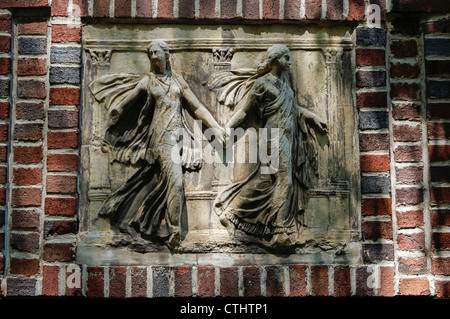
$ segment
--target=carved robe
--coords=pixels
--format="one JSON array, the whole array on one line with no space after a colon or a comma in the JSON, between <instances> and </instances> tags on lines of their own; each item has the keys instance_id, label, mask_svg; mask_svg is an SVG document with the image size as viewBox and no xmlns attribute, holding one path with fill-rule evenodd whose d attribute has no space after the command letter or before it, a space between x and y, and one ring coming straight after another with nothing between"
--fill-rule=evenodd
<instances>
[{"instance_id":1,"label":"carved robe","mask_svg":"<svg viewBox=\"0 0 450 319\"><path fill-rule=\"evenodd\" d=\"M271 236L282 233L289 234L297 231L301 221L305 207L305 193L316 173L317 165L317 149L315 133L307 124L301 111L301 107L296 103L294 93L287 78L283 77L280 79L268 73L256 79L252 77L248 79L253 85L244 98L258 113L267 129L278 128L279 150L278 148L279 164L278 170L272 174L261 174L261 162L257 167L248 177L229 186L218 196L215 202L215 210L220 216L223 223L232 223L236 228L255 236ZM247 87L248 83L242 86Z\"/></svg>"},{"instance_id":2,"label":"carved robe","mask_svg":"<svg viewBox=\"0 0 450 319\"><path fill-rule=\"evenodd\" d=\"M114 154L114 160L122 163L139 167L136 173L131 177L118 189L110 194L100 209L99 215L110 218L112 225L117 227L120 231L132 235L138 233L145 238L164 238L172 234L175 227L180 227L180 220L185 213L185 203L182 170L182 164L186 167L198 167L199 163L190 146L183 149L182 158L175 160L174 156L179 155L179 131L184 125L182 102L184 86L178 75L172 73L163 77L158 77L151 73L147 76L122 74L104 76L95 81L91 86L92 93L96 99L103 102L110 115L109 123L105 139L111 144ZM127 105L120 103L146 76L148 84L146 94L137 97ZM183 137L183 144L192 140Z\"/></svg>"}]
</instances>

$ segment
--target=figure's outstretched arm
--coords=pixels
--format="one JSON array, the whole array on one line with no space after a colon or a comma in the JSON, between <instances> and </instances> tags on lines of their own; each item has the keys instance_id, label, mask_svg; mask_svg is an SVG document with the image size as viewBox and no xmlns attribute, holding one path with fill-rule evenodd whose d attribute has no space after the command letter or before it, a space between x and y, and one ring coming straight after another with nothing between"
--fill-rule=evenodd
<instances>
[{"instance_id":1,"label":"figure's outstretched arm","mask_svg":"<svg viewBox=\"0 0 450 319\"><path fill-rule=\"evenodd\" d=\"M234 128L236 127L243 122L252 105L252 99L251 92L245 96L244 97L241 101L237 103L236 107L235 107L237 110L230 119L226 125L227 128Z\"/></svg>"},{"instance_id":2,"label":"figure's outstretched arm","mask_svg":"<svg viewBox=\"0 0 450 319\"><path fill-rule=\"evenodd\" d=\"M146 76L131 90L121 102L114 106L109 110L109 118L111 125L116 124L120 116L123 112L126 107L132 103L142 94L147 94L148 80Z\"/></svg>"},{"instance_id":3,"label":"figure's outstretched arm","mask_svg":"<svg viewBox=\"0 0 450 319\"><path fill-rule=\"evenodd\" d=\"M322 133L327 131L327 125L325 121L317 115L314 113L301 106L297 105L297 107L301 115L306 119L308 119L312 121Z\"/></svg>"}]
</instances>

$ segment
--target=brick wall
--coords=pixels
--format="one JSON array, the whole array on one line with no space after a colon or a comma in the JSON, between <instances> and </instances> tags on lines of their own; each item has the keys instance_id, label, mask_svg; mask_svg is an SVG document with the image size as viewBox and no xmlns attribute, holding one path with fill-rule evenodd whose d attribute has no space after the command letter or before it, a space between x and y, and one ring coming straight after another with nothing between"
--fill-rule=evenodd
<instances>
[{"instance_id":1,"label":"brick wall","mask_svg":"<svg viewBox=\"0 0 450 319\"><path fill-rule=\"evenodd\" d=\"M177 0L60 0L6 1L0 3L0 287L2 296L86 296L90 297L241 296L371 296L416 295L448 297L450 289L449 246L450 215L449 152L450 62L450 4L445 1L421 1L385 0ZM362 259L359 264L341 265L281 265L224 267L98 266L78 265L81 272L81 288L68 287L76 252L79 113L81 101L81 61L82 23L91 21L155 23L163 22L258 23L307 23L329 26L344 24L354 27L355 104L359 115L359 155L361 186L361 227ZM379 4L382 21L380 28L367 27L365 9L369 4Z\"/></svg>"}]
</instances>

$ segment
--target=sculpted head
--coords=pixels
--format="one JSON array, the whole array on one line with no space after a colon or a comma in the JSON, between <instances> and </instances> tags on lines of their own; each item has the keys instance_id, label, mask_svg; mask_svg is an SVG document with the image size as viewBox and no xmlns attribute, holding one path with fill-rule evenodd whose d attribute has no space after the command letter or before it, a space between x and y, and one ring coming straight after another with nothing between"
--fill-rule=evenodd
<instances>
[{"instance_id":1,"label":"sculpted head","mask_svg":"<svg viewBox=\"0 0 450 319\"><path fill-rule=\"evenodd\" d=\"M159 40L156 40L151 42L147 49L147 54L151 64L150 71L159 74L164 74L171 70L169 57L170 58L169 48L167 44L163 41Z\"/></svg>"},{"instance_id":2,"label":"sculpted head","mask_svg":"<svg viewBox=\"0 0 450 319\"><path fill-rule=\"evenodd\" d=\"M290 65L290 52L286 45L280 44L275 44L269 48L266 52L264 63L263 61L258 68L259 73L267 73L276 65L280 67L284 70L288 69Z\"/></svg>"}]
</instances>

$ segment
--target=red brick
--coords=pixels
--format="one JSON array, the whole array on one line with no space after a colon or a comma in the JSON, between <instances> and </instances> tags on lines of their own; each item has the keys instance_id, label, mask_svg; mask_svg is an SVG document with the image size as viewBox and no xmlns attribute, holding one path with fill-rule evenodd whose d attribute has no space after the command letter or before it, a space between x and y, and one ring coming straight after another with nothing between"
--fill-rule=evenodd
<instances>
[{"instance_id":1,"label":"red brick","mask_svg":"<svg viewBox=\"0 0 450 319\"><path fill-rule=\"evenodd\" d=\"M431 203L434 204L441 204L450 203L450 187L432 187L430 192L431 194Z\"/></svg>"},{"instance_id":2,"label":"red brick","mask_svg":"<svg viewBox=\"0 0 450 319\"><path fill-rule=\"evenodd\" d=\"M169 0L165 1L158 1L158 7L157 14L158 18L173 18L173 14L174 0Z\"/></svg>"},{"instance_id":3,"label":"red brick","mask_svg":"<svg viewBox=\"0 0 450 319\"><path fill-rule=\"evenodd\" d=\"M74 260L75 256L75 245L72 243L45 243L43 250L43 260L49 262L53 262L57 261L64 262L70 262Z\"/></svg>"},{"instance_id":4,"label":"red brick","mask_svg":"<svg viewBox=\"0 0 450 319\"><path fill-rule=\"evenodd\" d=\"M406 234L397 234L398 249L403 250L424 250L425 248L425 236L423 232L418 232L420 233Z\"/></svg>"},{"instance_id":5,"label":"red brick","mask_svg":"<svg viewBox=\"0 0 450 319\"><path fill-rule=\"evenodd\" d=\"M21 35L45 35L47 32L47 22L43 21L44 22L38 22L22 23L18 25L18 34Z\"/></svg>"},{"instance_id":6,"label":"red brick","mask_svg":"<svg viewBox=\"0 0 450 319\"><path fill-rule=\"evenodd\" d=\"M397 162L408 162L421 161L422 159L422 148L419 146L407 146L401 145L403 146L398 146L394 151L394 160Z\"/></svg>"},{"instance_id":7,"label":"red brick","mask_svg":"<svg viewBox=\"0 0 450 319\"><path fill-rule=\"evenodd\" d=\"M446 209L436 209L431 211L431 217L430 215L431 225L432 227L439 226L450 226L450 210Z\"/></svg>"},{"instance_id":8,"label":"red brick","mask_svg":"<svg viewBox=\"0 0 450 319\"><path fill-rule=\"evenodd\" d=\"M10 265L10 274L15 275L33 276L39 273L39 262L41 262L37 259L14 258L11 258Z\"/></svg>"},{"instance_id":9,"label":"red brick","mask_svg":"<svg viewBox=\"0 0 450 319\"><path fill-rule=\"evenodd\" d=\"M49 110L48 113L48 126L51 128L70 128L77 127L78 125L78 110Z\"/></svg>"},{"instance_id":10,"label":"red brick","mask_svg":"<svg viewBox=\"0 0 450 319\"><path fill-rule=\"evenodd\" d=\"M359 141L360 151L362 152L366 151L389 150L390 144L389 138L389 134L387 133L360 133L359 136Z\"/></svg>"},{"instance_id":11,"label":"red brick","mask_svg":"<svg viewBox=\"0 0 450 319\"><path fill-rule=\"evenodd\" d=\"M341 0L327 0L326 13L326 18L329 20L343 20L343 1Z\"/></svg>"},{"instance_id":12,"label":"red brick","mask_svg":"<svg viewBox=\"0 0 450 319\"><path fill-rule=\"evenodd\" d=\"M153 16L152 3L154 1L150 0L136 0L136 16L140 18L150 18Z\"/></svg>"},{"instance_id":13,"label":"red brick","mask_svg":"<svg viewBox=\"0 0 450 319\"><path fill-rule=\"evenodd\" d=\"M17 70L17 75L24 75L22 76L31 75L44 75L47 73L46 64L46 59L44 58L41 59L37 58L32 58L28 59L18 59Z\"/></svg>"},{"instance_id":14,"label":"red brick","mask_svg":"<svg viewBox=\"0 0 450 319\"><path fill-rule=\"evenodd\" d=\"M402 257L400 257L398 263L398 268L400 273L411 275L423 274L426 273L427 267L427 262L425 257L412 258Z\"/></svg>"},{"instance_id":15,"label":"red brick","mask_svg":"<svg viewBox=\"0 0 450 319\"><path fill-rule=\"evenodd\" d=\"M306 19L310 19L315 20L321 19L322 13L322 1L320 0L306 0L305 5L305 15Z\"/></svg>"},{"instance_id":16,"label":"red brick","mask_svg":"<svg viewBox=\"0 0 450 319\"><path fill-rule=\"evenodd\" d=\"M362 231L363 239L366 240L376 240L381 238L386 239L391 239L393 238L392 231L392 222L390 221L363 221L362 224Z\"/></svg>"},{"instance_id":17,"label":"red brick","mask_svg":"<svg viewBox=\"0 0 450 319\"><path fill-rule=\"evenodd\" d=\"M421 210L414 210L412 211L400 212L396 212L397 223L397 227L401 229L404 228L414 228L419 227L424 225L424 220L423 211Z\"/></svg>"},{"instance_id":18,"label":"red brick","mask_svg":"<svg viewBox=\"0 0 450 319\"><path fill-rule=\"evenodd\" d=\"M395 268L393 267L379 267L380 286L379 289L379 296L388 297L393 296L394 294L394 282Z\"/></svg>"},{"instance_id":19,"label":"red brick","mask_svg":"<svg viewBox=\"0 0 450 319\"><path fill-rule=\"evenodd\" d=\"M67 266L66 265L65 278L65 296L82 296L82 279L83 275L82 270L82 265L72 264ZM70 288L68 284L68 283L70 283Z\"/></svg>"},{"instance_id":20,"label":"red brick","mask_svg":"<svg viewBox=\"0 0 450 319\"><path fill-rule=\"evenodd\" d=\"M8 141L8 124L0 124L0 142L4 142Z\"/></svg>"},{"instance_id":21,"label":"red brick","mask_svg":"<svg viewBox=\"0 0 450 319\"><path fill-rule=\"evenodd\" d=\"M327 296L329 295L328 286L328 266L311 266L311 278L312 292L312 296Z\"/></svg>"},{"instance_id":22,"label":"red brick","mask_svg":"<svg viewBox=\"0 0 450 319\"><path fill-rule=\"evenodd\" d=\"M199 297L214 297L215 295L215 268L206 266L204 267L198 267L197 271L198 275L197 284L198 282L197 292Z\"/></svg>"},{"instance_id":23,"label":"red brick","mask_svg":"<svg viewBox=\"0 0 450 319\"><path fill-rule=\"evenodd\" d=\"M266 297L283 297L285 294L284 271L283 267L277 266L270 266L266 268L267 272L266 281Z\"/></svg>"},{"instance_id":24,"label":"red brick","mask_svg":"<svg viewBox=\"0 0 450 319\"><path fill-rule=\"evenodd\" d=\"M16 124L14 128L14 140L33 141L38 141L42 139L43 137L43 124L37 123L30 123L25 124Z\"/></svg>"},{"instance_id":25,"label":"red brick","mask_svg":"<svg viewBox=\"0 0 450 319\"><path fill-rule=\"evenodd\" d=\"M430 119L450 119L450 111L449 113L450 107L450 103L428 103L427 106L427 117Z\"/></svg>"},{"instance_id":26,"label":"red brick","mask_svg":"<svg viewBox=\"0 0 450 319\"><path fill-rule=\"evenodd\" d=\"M348 267L338 267L334 269L334 296L337 297L347 297L351 296L351 287L350 272L350 268Z\"/></svg>"},{"instance_id":27,"label":"red brick","mask_svg":"<svg viewBox=\"0 0 450 319\"><path fill-rule=\"evenodd\" d=\"M361 155L360 158L360 170L364 172L372 172L389 171L390 169L390 162L389 155Z\"/></svg>"},{"instance_id":28,"label":"red brick","mask_svg":"<svg viewBox=\"0 0 450 319\"><path fill-rule=\"evenodd\" d=\"M361 208L362 214L363 216L380 215L391 215L392 211L391 208L392 202L391 198L362 198L361 201Z\"/></svg>"},{"instance_id":29,"label":"red brick","mask_svg":"<svg viewBox=\"0 0 450 319\"><path fill-rule=\"evenodd\" d=\"M10 108L10 104L7 102L0 102L0 119L7 119L9 118ZM17 109L17 106L16 107Z\"/></svg>"},{"instance_id":30,"label":"red brick","mask_svg":"<svg viewBox=\"0 0 450 319\"><path fill-rule=\"evenodd\" d=\"M190 266L178 266L180 267L175 267L174 273L175 277L174 276L175 290L175 297L185 297L192 296L192 270Z\"/></svg>"},{"instance_id":31,"label":"red brick","mask_svg":"<svg viewBox=\"0 0 450 319\"><path fill-rule=\"evenodd\" d=\"M247 297L254 297L261 296L261 287L260 268L255 266L247 266L243 268L243 276L244 296Z\"/></svg>"},{"instance_id":32,"label":"red brick","mask_svg":"<svg viewBox=\"0 0 450 319\"><path fill-rule=\"evenodd\" d=\"M0 35L0 52L9 53L11 50L11 38L10 36Z\"/></svg>"},{"instance_id":33,"label":"red brick","mask_svg":"<svg viewBox=\"0 0 450 319\"><path fill-rule=\"evenodd\" d=\"M40 7L44 7L48 6L48 0L3 0L0 4L0 8L25 8Z\"/></svg>"},{"instance_id":34,"label":"red brick","mask_svg":"<svg viewBox=\"0 0 450 319\"><path fill-rule=\"evenodd\" d=\"M442 232L433 232L432 237L432 247L436 249L449 249L450 247L450 233Z\"/></svg>"},{"instance_id":35,"label":"red brick","mask_svg":"<svg viewBox=\"0 0 450 319\"><path fill-rule=\"evenodd\" d=\"M125 267L110 267L109 270L109 297L116 298L125 298L126 296L126 276L127 268Z\"/></svg>"},{"instance_id":36,"label":"red brick","mask_svg":"<svg viewBox=\"0 0 450 319\"><path fill-rule=\"evenodd\" d=\"M392 115L395 120L420 120L421 118L421 104L405 103L397 103L393 102L392 105Z\"/></svg>"},{"instance_id":37,"label":"red brick","mask_svg":"<svg viewBox=\"0 0 450 319\"><path fill-rule=\"evenodd\" d=\"M87 281L86 286L87 284L86 295L88 297L96 298L100 298L104 297L104 268L102 267L87 267Z\"/></svg>"},{"instance_id":38,"label":"red brick","mask_svg":"<svg viewBox=\"0 0 450 319\"><path fill-rule=\"evenodd\" d=\"M420 88L420 84L416 83L391 83L390 88L391 86L391 94L390 94L392 99L405 100L420 100L421 92Z\"/></svg>"},{"instance_id":39,"label":"red brick","mask_svg":"<svg viewBox=\"0 0 450 319\"><path fill-rule=\"evenodd\" d=\"M69 0L52 0L51 13L52 16L62 16L67 17L68 15L68 10Z\"/></svg>"},{"instance_id":40,"label":"red brick","mask_svg":"<svg viewBox=\"0 0 450 319\"><path fill-rule=\"evenodd\" d=\"M449 161L450 159L450 145L430 145L429 144L428 149L429 160L432 162Z\"/></svg>"},{"instance_id":41,"label":"red brick","mask_svg":"<svg viewBox=\"0 0 450 319\"><path fill-rule=\"evenodd\" d=\"M450 31L450 20L448 19L442 19L442 20L426 22L424 25L424 32L429 34L430 33L449 33Z\"/></svg>"},{"instance_id":42,"label":"red brick","mask_svg":"<svg viewBox=\"0 0 450 319\"><path fill-rule=\"evenodd\" d=\"M418 204L423 202L423 191L421 188L413 187L409 187L405 188L400 188L396 190L396 203L399 204Z\"/></svg>"},{"instance_id":43,"label":"red brick","mask_svg":"<svg viewBox=\"0 0 450 319\"><path fill-rule=\"evenodd\" d=\"M400 278L400 295L429 295L430 293L430 287L429 283L428 278L424 277L417 277L415 278Z\"/></svg>"},{"instance_id":44,"label":"red brick","mask_svg":"<svg viewBox=\"0 0 450 319\"><path fill-rule=\"evenodd\" d=\"M450 123L429 123L427 124L428 138L431 139L449 139L450 137Z\"/></svg>"},{"instance_id":45,"label":"red brick","mask_svg":"<svg viewBox=\"0 0 450 319\"><path fill-rule=\"evenodd\" d=\"M25 188L13 188L12 191L12 205L15 206L40 206L41 204L41 189L39 188L23 187Z\"/></svg>"},{"instance_id":46,"label":"red brick","mask_svg":"<svg viewBox=\"0 0 450 319\"><path fill-rule=\"evenodd\" d=\"M412 79L417 78L420 74L420 67L418 64L400 63L391 63L390 70L390 74L391 78L405 78Z\"/></svg>"},{"instance_id":47,"label":"red brick","mask_svg":"<svg viewBox=\"0 0 450 319\"><path fill-rule=\"evenodd\" d=\"M418 56L418 45L416 40L396 40L392 41L390 46L391 52L392 55L397 58L414 57Z\"/></svg>"},{"instance_id":48,"label":"red brick","mask_svg":"<svg viewBox=\"0 0 450 319\"><path fill-rule=\"evenodd\" d=\"M131 17L131 0L123 0L119 1L115 1L114 13L115 17Z\"/></svg>"},{"instance_id":49,"label":"red brick","mask_svg":"<svg viewBox=\"0 0 450 319\"><path fill-rule=\"evenodd\" d=\"M36 228L40 227L40 213L35 210L13 210L11 216L11 225L13 229L25 229Z\"/></svg>"},{"instance_id":50,"label":"red brick","mask_svg":"<svg viewBox=\"0 0 450 319\"><path fill-rule=\"evenodd\" d=\"M47 159L47 170L50 171L76 171L78 166L78 155L74 154L48 154Z\"/></svg>"},{"instance_id":51,"label":"red brick","mask_svg":"<svg viewBox=\"0 0 450 319\"><path fill-rule=\"evenodd\" d=\"M42 168L14 168L13 171L13 183L17 185L30 185L41 184L42 182Z\"/></svg>"},{"instance_id":52,"label":"red brick","mask_svg":"<svg viewBox=\"0 0 450 319\"><path fill-rule=\"evenodd\" d=\"M361 21L365 19L365 4L364 0L349 0L349 6L348 11L349 9L348 16L348 20L352 21L356 20L357 21Z\"/></svg>"},{"instance_id":53,"label":"red brick","mask_svg":"<svg viewBox=\"0 0 450 319\"><path fill-rule=\"evenodd\" d=\"M56 220L46 219L44 225L44 231L45 231L44 235L45 237L57 235L71 234L75 234L77 230L77 224L75 220Z\"/></svg>"},{"instance_id":54,"label":"red brick","mask_svg":"<svg viewBox=\"0 0 450 319\"><path fill-rule=\"evenodd\" d=\"M396 168L396 179L398 183L416 183L423 182L423 167L417 166L407 166L409 167Z\"/></svg>"},{"instance_id":55,"label":"red brick","mask_svg":"<svg viewBox=\"0 0 450 319\"><path fill-rule=\"evenodd\" d=\"M75 176L53 175L47 175L47 182L46 189L48 193L76 193L77 187L77 177Z\"/></svg>"},{"instance_id":56,"label":"red brick","mask_svg":"<svg viewBox=\"0 0 450 319\"><path fill-rule=\"evenodd\" d=\"M80 42L81 40L81 27L72 25L61 25L53 24L52 27L52 42L59 42L57 43L66 42Z\"/></svg>"},{"instance_id":57,"label":"red brick","mask_svg":"<svg viewBox=\"0 0 450 319\"><path fill-rule=\"evenodd\" d=\"M108 17L111 15L109 14L110 8L110 1L108 0L96 0L94 1L93 10L93 16L96 17Z\"/></svg>"},{"instance_id":58,"label":"red brick","mask_svg":"<svg viewBox=\"0 0 450 319\"><path fill-rule=\"evenodd\" d=\"M78 148L78 132L76 131L69 132L49 131L47 135L47 145L49 149L62 149L66 148L69 149L73 149Z\"/></svg>"},{"instance_id":59,"label":"red brick","mask_svg":"<svg viewBox=\"0 0 450 319\"><path fill-rule=\"evenodd\" d=\"M59 296L59 279L60 267L58 266L54 266L44 265L43 268L42 291L42 295L47 296Z\"/></svg>"},{"instance_id":60,"label":"red brick","mask_svg":"<svg viewBox=\"0 0 450 319\"><path fill-rule=\"evenodd\" d=\"M11 32L11 16L6 14L7 15L0 15L0 31L5 32Z\"/></svg>"},{"instance_id":61,"label":"red brick","mask_svg":"<svg viewBox=\"0 0 450 319\"><path fill-rule=\"evenodd\" d=\"M215 17L215 9L216 1L214 0L200 0L199 5L199 18L202 19L214 19Z\"/></svg>"},{"instance_id":62,"label":"red brick","mask_svg":"<svg viewBox=\"0 0 450 319\"><path fill-rule=\"evenodd\" d=\"M436 284L435 282L436 288L436 296L439 298L446 298L450 297L450 281L442 281L436 280Z\"/></svg>"},{"instance_id":63,"label":"red brick","mask_svg":"<svg viewBox=\"0 0 450 319\"><path fill-rule=\"evenodd\" d=\"M280 9L279 4L280 6L279 0L263 0L263 19L279 19L279 13Z\"/></svg>"},{"instance_id":64,"label":"red brick","mask_svg":"<svg viewBox=\"0 0 450 319\"><path fill-rule=\"evenodd\" d=\"M42 161L43 157L43 151L42 146L15 146L13 150L14 156L14 162L19 163L28 164L35 163L39 163Z\"/></svg>"},{"instance_id":65,"label":"red brick","mask_svg":"<svg viewBox=\"0 0 450 319\"><path fill-rule=\"evenodd\" d=\"M5 75L11 73L11 60L8 56L7 58L0 58L0 73L1 75Z\"/></svg>"},{"instance_id":66,"label":"red brick","mask_svg":"<svg viewBox=\"0 0 450 319\"><path fill-rule=\"evenodd\" d=\"M57 198L47 197L45 200L45 214L49 215L60 216L72 216L76 214L77 208L77 198Z\"/></svg>"},{"instance_id":67,"label":"red brick","mask_svg":"<svg viewBox=\"0 0 450 319\"><path fill-rule=\"evenodd\" d=\"M238 297L239 293L238 280L238 268L236 267L223 267L225 268L220 268L220 295L223 297Z\"/></svg>"},{"instance_id":68,"label":"red brick","mask_svg":"<svg viewBox=\"0 0 450 319\"><path fill-rule=\"evenodd\" d=\"M255 20L260 18L259 12L259 8L260 4L259 0L246 0L248 1L243 1L242 6L242 10L244 19Z\"/></svg>"},{"instance_id":69,"label":"red brick","mask_svg":"<svg viewBox=\"0 0 450 319\"><path fill-rule=\"evenodd\" d=\"M7 158L7 147L5 146L0 146L0 162L6 162Z\"/></svg>"},{"instance_id":70,"label":"red brick","mask_svg":"<svg viewBox=\"0 0 450 319\"><path fill-rule=\"evenodd\" d=\"M6 203L6 189L4 188L0 188L0 205L5 205Z\"/></svg>"},{"instance_id":71,"label":"red brick","mask_svg":"<svg viewBox=\"0 0 450 319\"><path fill-rule=\"evenodd\" d=\"M17 96L21 98L34 98L41 99L45 98L47 94L45 82L43 82L36 80L18 80L17 87Z\"/></svg>"},{"instance_id":72,"label":"red brick","mask_svg":"<svg viewBox=\"0 0 450 319\"><path fill-rule=\"evenodd\" d=\"M44 117L44 107L43 103L18 103L17 102L15 112L16 110L16 119L28 120L32 120L43 119Z\"/></svg>"},{"instance_id":73,"label":"red brick","mask_svg":"<svg viewBox=\"0 0 450 319\"><path fill-rule=\"evenodd\" d=\"M73 4L72 15L75 17L85 17L89 16L89 2L84 0L72 0Z\"/></svg>"},{"instance_id":74,"label":"red brick","mask_svg":"<svg viewBox=\"0 0 450 319\"><path fill-rule=\"evenodd\" d=\"M299 0L285 0L284 7L284 19L287 20L299 20L300 18L300 11L301 1Z\"/></svg>"},{"instance_id":75,"label":"red brick","mask_svg":"<svg viewBox=\"0 0 450 319\"><path fill-rule=\"evenodd\" d=\"M0 168L0 184L5 184L7 181L7 167L3 167L5 166L1 167Z\"/></svg>"},{"instance_id":76,"label":"red brick","mask_svg":"<svg viewBox=\"0 0 450 319\"><path fill-rule=\"evenodd\" d=\"M78 105L80 102L80 89L78 88L50 88L50 104L53 105Z\"/></svg>"},{"instance_id":77,"label":"red brick","mask_svg":"<svg viewBox=\"0 0 450 319\"><path fill-rule=\"evenodd\" d=\"M432 273L436 275L449 275L450 273L450 257L444 258L434 257L436 258L432 258Z\"/></svg>"},{"instance_id":78,"label":"red brick","mask_svg":"<svg viewBox=\"0 0 450 319\"><path fill-rule=\"evenodd\" d=\"M237 14L237 0L228 0L226 1L220 1L221 14L221 18L224 19L231 19L236 18Z\"/></svg>"},{"instance_id":79,"label":"red brick","mask_svg":"<svg viewBox=\"0 0 450 319\"><path fill-rule=\"evenodd\" d=\"M132 267L131 270L131 297L137 298L138 297L147 297L147 271L146 267Z\"/></svg>"}]
</instances>

